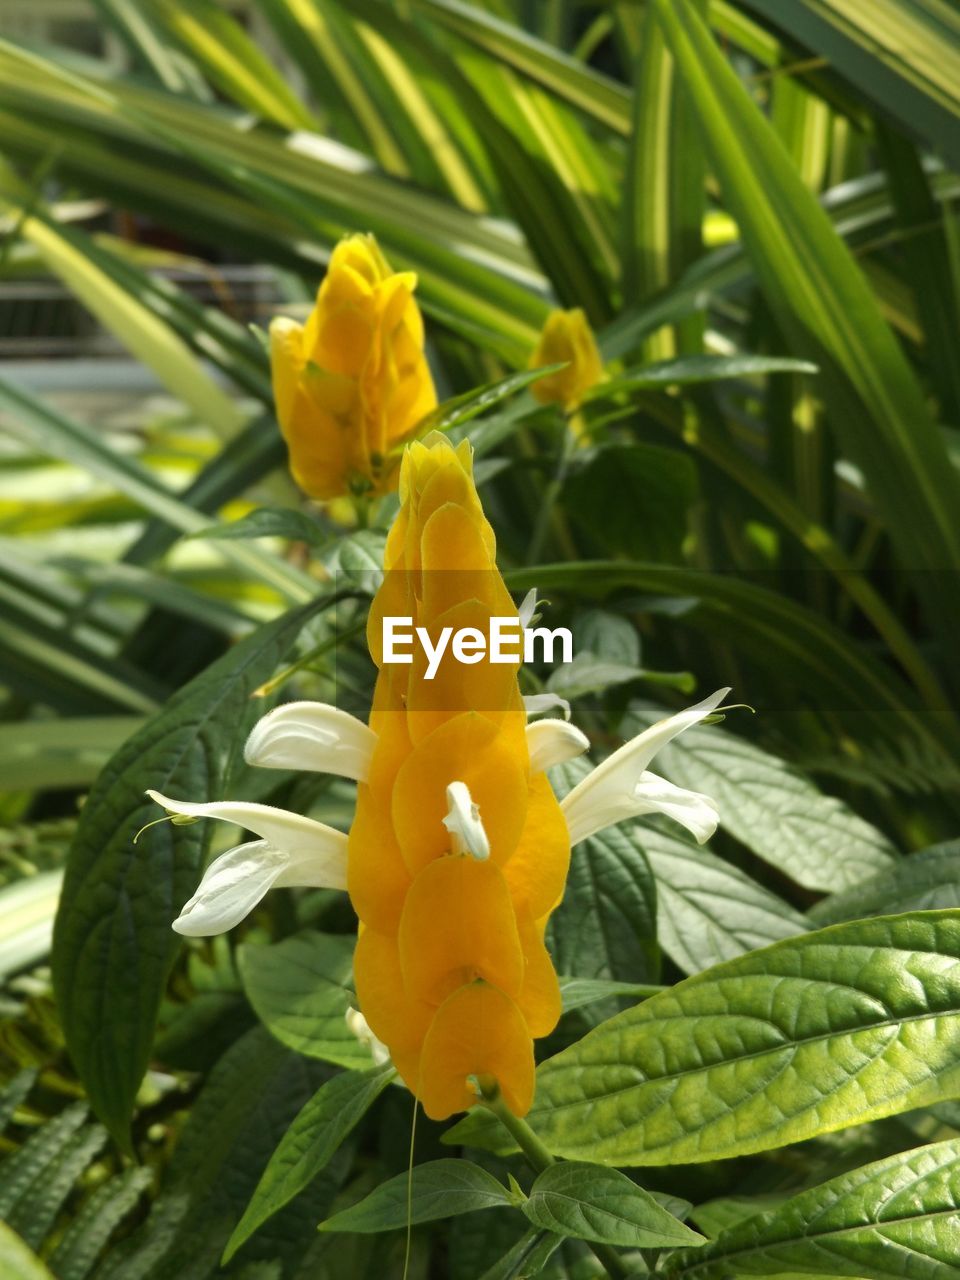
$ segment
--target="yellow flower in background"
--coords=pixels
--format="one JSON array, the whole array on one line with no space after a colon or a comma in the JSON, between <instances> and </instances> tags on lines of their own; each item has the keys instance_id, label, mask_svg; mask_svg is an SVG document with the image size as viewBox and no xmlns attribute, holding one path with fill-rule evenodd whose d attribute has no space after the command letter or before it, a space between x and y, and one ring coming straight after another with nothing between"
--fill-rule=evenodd
<instances>
[{"instance_id":1,"label":"yellow flower in background","mask_svg":"<svg viewBox=\"0 0 960 1280\"><path fill-rule=\"evenodd\" d=\"M289 450L291 472L298 485L312 498L331 499L346 494L383 494L396 488L399 459L397 447L438 401L425 355L422 317L413 296L417 281L414 272L393 272L372 235L356 234L342 241L334 250L314 308L304 326L289 318L275 318L270 327L271 369L277 416Z\"/></svg>"},{"instance_id":2,"label":"yellow flower in background","mask_svg":"<svg viewBox=\"0 0 960 1280\"><path fill-rule=\"evenodd\" d=\"M522 1117L532 1105L535 1083L534 1040L552 1032L562 1012L559 983L543 939L549 917L562 898L572 847L612 824L650 813L667 814L704 842L717 826L717 807L709 797L676 786L648 770L658 749L715 711L728 689L653 725L613 753L558 802L545 771L585 751L588 739L565 719L532 719L545 711L570 707L554 695L520 696L517 663L461 662L447 649L432 679L426 679L423 650L409 665L382 662L383 617L409 617L435 641L444 628L490 630L490 618L515 616L527 628L534 610L529 598L516 610L496 566L494 537L473 483L471 447L435 434L405 449L399 481L401 505L386 542L384 580L370 608L367 643L379 671L368 725L333 705L294 701L272 710L253 727L243 753L250 766L321 771L357 781L357 805L349 835L308 817L267 805L237 801L189 802L148 792L171 816L223 819L256 835L215 858L172 927L190 937L228 931L253 910L272 886L346 888L360 922L353 968L359 1011L349 1010L346 1021L379 1062L388 1058L429 1116L439 1120L466 1109L495 1087L512 1112Z\"/></svg>"},{"instance_id":3,"label":"yellow flower in background","mask_svg":"<svg viewBox=\"0 0 960 1280\"><path fill-rule=\"evenodd\" d=\"M534 382L530 388L534 396L542 404L557 403L568 413L578 408L586 392L603 379L603 362L592 330L583 309L553 310L545 322L539 341L530 359L529 368L534 369L566 362L567 367Z\"/></svg>"}]
</instances>

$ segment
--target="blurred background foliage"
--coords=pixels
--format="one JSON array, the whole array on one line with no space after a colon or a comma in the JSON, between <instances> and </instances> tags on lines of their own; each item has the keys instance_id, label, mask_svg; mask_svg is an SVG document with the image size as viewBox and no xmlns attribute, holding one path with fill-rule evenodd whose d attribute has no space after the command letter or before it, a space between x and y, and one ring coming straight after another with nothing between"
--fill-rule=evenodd
<instances>
[{"instance_id":1,"label":"blurred background foliage","mask_svg":"<svg viewBox=\"0 0 960 1280\"><path fill-rule=\"evenodd\" d=\"M804 927L798 913L880 867L867 846L918 850L956 832L960 730L960 359L960 14L948 0L626 0L595 4L568 0L5 0L0 45L0 686L0 974L7 975L0 1015L2 1153L0 1208L58 1277L208 1275L286 1123L326 1071L257 1029L249 988L227 944L192 946L175 963L134 1128L143 1166L127 1166L86 1111L53 1005L47 959L62 869L85 793L111 755L183 686L262 623L377 564L379 531L353 528L351 513L305 503L290 482L273 411L263 330L274 314L303 315L338 237L355 229L374 231L394 267L415 269L442 401L522 371L551 306L583 307L596 331L609 376L582 407L583 443L569 449L566 421L511 383L448 418L475 443L484 499L513 588L538 587L579 640L577 665L529 679L579 701L579 719L602 747L642 708L728 683L762 714L735 721L752 765L713 761L735 811L775 798L785 778L812 778L851 823L868 818L877 840L846 827L821 865L798 878L775 820L766 836L721 835L710 874L734 876L697 955L685 940L705 927L690 897L707 864L681 874L682 850L650 846L650 880L585 972L565 953L565 972L633 982L656 980L655 884L668 973L688 972ZM371 681L354 599L308 624L291 690L363 709ZM327 1273L330 1239L312 1233L351 1165L329 1169L272 1240L254 1237L232 1269L250 1280ZM351 927L341 906L279 894L250 937ZM349 822L347 787L268 776L258 795ZM401 1169L409 1106L391 1094L379 1104L395 1121L364 1137L367 1163ZM329 1274L392 1274L396 1240L351 1236L357 1256ZM448 1240L450 1275L467 1277L479 1241L465 1219ZM914 1138L892 1122L856 1139L888 1150ZM257 1120L239 1131L215 1106L220 1094ZM810 1156L816 1168L851 1159L829 1138ZM957 906L960 880L945 869L937 903ZM589 1266L575 1251L550 1265L573 1277ZM725 1186L709 1167L698 1174L701 1200ZM221 1224L196 1246L198 1222ZM216 729L221 751L237 720Z\"/></svg>"}]
</instances>

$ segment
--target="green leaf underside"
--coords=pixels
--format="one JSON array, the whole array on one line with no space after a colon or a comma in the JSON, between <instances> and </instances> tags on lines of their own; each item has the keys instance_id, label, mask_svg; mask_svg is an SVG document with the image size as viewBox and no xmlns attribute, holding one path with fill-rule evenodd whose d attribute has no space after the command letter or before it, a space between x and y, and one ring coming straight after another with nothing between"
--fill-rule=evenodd
<instances>
[{"instance_id":1,"label":"green leaf underside","mask_svg":"<svg viewBox=\"0 0 960 1280\"><path fill-rule=\"evenodd\" d=\"M960 912L942 911L858 921L790 939L704 972L601 1024L578 1043L539 1067L536 1104L528 1119L549 1149L559 1156L630 1166L699 1162L762 1151L960 1095ZM501 1132L476 1113L452 1129L448 1140L505 1150Z\"/></svg>"},{"instance_id":2,"label":"green leaf underside","mask_svg":"<svg viewBox=\"0 0 960 1280\"><path fill-rule=\"evenodd\" d=\"M352 987L352 959L355 942L353 937L306 932L271 946L245 945L238 950L238 961L245 992L260 1020L277 1040L302 1054L350 1068L364 1068L370 1065L370 1054L348 1028L345 1018L348 1008L357 1002Z\"/></svg>"},{"instance_id":3,"label":"green leaf underside","mask_svg":"<svg viewBox=\"0 0 960 1280\"><path fill-rule=\"evenodd\" d=\"M832 1274L868 1277L872 1280L937 1280L958 1274L957 1241L960 1230L960 1140L954 1139L884 1158L797 1194L776 1207L728 1228L702 1250L674 1256L667 1274L697 1280L721 1280L730 1275Z\"/></svg>"},{"instance_id":4,"label":"green leaf underside","mask_svg":"<svg viewBox=\"0 0 960 1280\"><path fill-rule=\"evenodd\" d=\"M285 1206L317 1176L394 1076L393 1067L383 1066L360 1072L352 1071L340 1073L324 1084L304 1105L282 1137L224 1251L223 1263L269 1218Z\"/></svg>"},{"instance_id":5,"label":"green leaf underside","mask_svg":"<svg viewBox=\"0 0 960 1280\"><path fill-rule=\"evenodd\" d=\"M830 891L846 888L890 867L896 854L884 835L853 812L839 799L821 794L816 787L781 760L730 733L711 727L692 729L658 753L656 769L678 785L705 792L715 800L720 810L721 825L760 857L806 888ZM662 713L638 709L633 716L639 728L655 722Z\"/></svg>"},{"instance_id":6,"label":"green leaf underside","mask_svg":"<svg viewBox=\"0 0 960 1280\"><path fill-rule=\"evenodd\" d=\"M850 890L833 895L810 909L809 916L815 927L890 913L960 907L960 841L954 840L925 849L902 859L888 870L866 880Z\"/></svg>"},{"instance_id":7,"label":"green leaf underside","mask_svg":"<svg viewBox=\"0 0 960 1280\"><path fill-rule=\"evenodd\" d=\"M513 1196L494 1176L467 1160L441 1159L416 1166L412 1171L412 1189L409 1185L410 1175L403 1173L383 1183L359 1203L334 1215L320 1226L322 1231L369 1233L401 1229L409 1222L416 1224L513 1203Z\"/></svg>"},{"instance_id":8,"label":"green leaf underside","mask_svg":"<svg viewBox=\"0 0 960 1280\"><path fill-rule=\"evenodd\" d=\"M534 1225L560 1234L622 1247L657 1248L693 1244L703 1238L675 1218L648 1193L619 1171L581 1162L561 1162L550 1167L538 1176L521 1209Z\"/></svg>"}]
</instances>

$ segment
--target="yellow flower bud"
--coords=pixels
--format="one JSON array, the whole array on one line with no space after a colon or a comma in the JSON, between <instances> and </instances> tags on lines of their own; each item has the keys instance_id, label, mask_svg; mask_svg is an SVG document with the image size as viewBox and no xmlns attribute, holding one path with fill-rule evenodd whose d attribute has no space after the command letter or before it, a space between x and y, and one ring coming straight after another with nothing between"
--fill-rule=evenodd
<instances>
[{"instance_id":1,"label":"yellow flower bud","mask_svg":"<svg viewBox=\"0 0 960 1280\"><path fill-rule=\"evenodd\" d=\"M313 310L303 326L288 318L275 318L270 327L270 359L277 416L289 450L291 472L299 486L311 497L328 500L346 494L382 494L396 488L399 459L398 446L438 401L424 353L423 320L413 296L417 277L411 272L392 272L372 235L354 235L342 241L334 250Z\"/></svg>"},{"instance_id":2,"label":"yellow flower bud","mask_svg":"<svg viewBox=\"0 0 960 1280\"><path fill-rule=\"evenodd\" d=\"M553 310L545 322L538 344L530 358L529 367L533 369L566 362L567 367L534 382L530 388L534 396L542 404L557 403L567 412L577 409L586 392L602 380L603 364L592 329L582 309L577 308L570 310Z\"/></svg>"},{"instance_id":3,"label":"yellow flower bud","mask_svg":"<svg viewBox=\"0 0 960 1280\"><path fill-rule=\"evenodd\" d=\"M542 767L532 764L516 663L459 662L449 653L430 681L418 665L383 664L381 637L383 617L404 616L433 634L443 627L489 629L490 618L518 616L496 566L494 537L473 484L471 447L434 435L405 449L400 480L401 507L386 543L384 582L371 607L368 634L371 653L380 668L369 726L377 736L348 841L348 890L362 925L353 964L358 1002L373 1034L386 1044L398 1071L432 1118L441 1119L477 1101L470 1079L495 1080L507 1105L522 1116L532 1104L534 1085L533 1039L550 1033L561 1014L557 977L543 940L547 919L561 897L570 859L570 832Z\"/></svg>"}]
</instances>

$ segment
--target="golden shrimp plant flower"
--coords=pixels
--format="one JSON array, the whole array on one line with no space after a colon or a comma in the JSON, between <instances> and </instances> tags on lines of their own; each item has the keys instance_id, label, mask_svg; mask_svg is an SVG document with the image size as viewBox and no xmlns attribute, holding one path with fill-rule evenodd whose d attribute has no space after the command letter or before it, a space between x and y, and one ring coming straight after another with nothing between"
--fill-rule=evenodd
<instances>
[{"instance_id":1,"label":"golden shrimp plant flower","mask_svg":"<svg viewBox=\"0 0 960 1280\"><path fill-rule=\"evenodd\" d=\"M386 543L384 580L370 608L367 642L378 669L369 726L331 705L296 701L273 710L253 728L244 753L251 765L319 770L357 780L357 806L349 836L312 819L265 805L236 802L191 803L150 793L171 815L227 819L259 837L216 857L173 927L184 935L210 935L230 928L251 911L272 885L346 887L360 922L353 970L360 1013L351 1010L351 1024L381 1056L385 1052L429 1116L440 1120L475 1103L477 1085L495 1082L506 1104L520 1116L531 1107L534 1090L534 1040L552 1031L562 1011L558 981L543 938L548 918L562 898L572 846L612 823L647 813L667 813L705 841L716 827L717 809L709 798L671 785L647 769L657 749L716 709L727 689L651 727L624 745L558 802L545 770L586 750L586 736L563 719L528 720L551 704L549 697L521 698L516 663L460 662L448 651L431 681L415 653L406 665L382 661L382 620L407 615L433 636L445 627L485 629L492 616L529 621L529 599L518 615L496 566L494 537L473 483L471 449L436 435L406 448L400 481L401 506Z\"/></svg>"},{"instance_id":2,"label":"golden shrimp plant flower","mask_svg":"<svg viewBox=\"0 0 960 1280\"><path fill-rule=\"evenodd\" d=\"M413 295L417 281L414 272L393 272L372 235L355 234L341 241L334 250L313 309L304 325L284 316L274 319L270 327L270 356L275 405L280 426L288 446L291 471L298 485L312 498L331 499L344 495L379 495L397 488L399 445L438 401L425 355L422 317Z\"/></svg>"},{"instance_id":3,"label":"golden shrimp plant flower","mask_svg":"<svg viewBox=\"0 0 960 1280\"><path fill-rule=\"evenodd\" d=\"M556 403L568 414L578 409L585 394L604 378L603 362L589 321L581 308L566 310L554 310L548 315L529 363L531 370L557 364L566 366L535 381L531 387L532 394L542 404Z\"/></svg>"}]
</instances>

